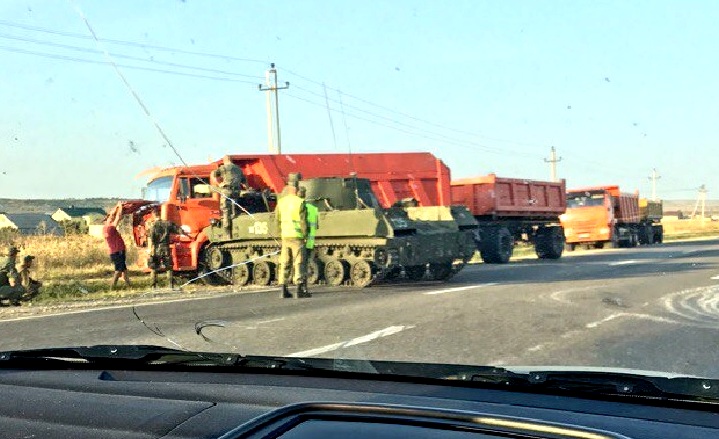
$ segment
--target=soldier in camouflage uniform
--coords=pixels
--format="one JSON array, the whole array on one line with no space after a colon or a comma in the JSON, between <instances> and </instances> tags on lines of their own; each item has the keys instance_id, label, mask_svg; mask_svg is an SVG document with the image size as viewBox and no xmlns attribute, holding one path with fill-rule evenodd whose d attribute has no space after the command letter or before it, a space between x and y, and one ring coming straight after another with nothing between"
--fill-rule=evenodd
<instances>
[{"instance_id":1,"label":"soldier in camouflage uniform","mask_svg":"<svg viewBox=\"0 0 719 439\"><path fill-rule=\"evenodd\" d=\"M19 305L21 300L28 300L33 298L39 293L39 289L42 283L30 277L30 270L32 267L32 262L36 257L28 255L24 257L19 272L14 267L7 280L7 284L0 286L0 303L6 304Z\"/></svg>"},{"instance_id":2,"label":"soldier in camouflage uniform","mask_svg":"<svg viewBox=\"0 0 719 439\"><path fill-rule=\"evenodd\" d=\"M0 260L0 286L9 285L9 279L13 278L17 275L16 264L17 255L19 251L16 247L12 245L8 247L8 256Z\"/></svg>"},{"instance_id":3,"label":"soldier in camouflage uniform","mask_svg":"<svg viewBox=\"0 0 719 439\"><path fill-rule=\"evenodd\" d=\"M223 158L223 164L218 167L212 174L218 185L222 199L220 204L226 224L229 224L229 220L235 214L234 209L234 204L232 200L239 197L240 193L246 186L246 179L241 169L235 164L231 160L228 155Z\"/></svg>"},{"instance_id":4,"label":"soldier in camouflage uniform","mask_svg":"<svg viewBox=\"0 0 719 439\"><path fill-rule=\"evenodd\" d=\"M167 274L168 284L170 288L174 287L173 268L173 263L170 245L171 239L171 234L186 234L183 230L173 222L161 219L157 210L153 210L152 218L148 226L148 245L150 252L149 268L151 269L151 282L153 288L157 287L157 273L163 271Z\"/></svg>"}]
</instances>

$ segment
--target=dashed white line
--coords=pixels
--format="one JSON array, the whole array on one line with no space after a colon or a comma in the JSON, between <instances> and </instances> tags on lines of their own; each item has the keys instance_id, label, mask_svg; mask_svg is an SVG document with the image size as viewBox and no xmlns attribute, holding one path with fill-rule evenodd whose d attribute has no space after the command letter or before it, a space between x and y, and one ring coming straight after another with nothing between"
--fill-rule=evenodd
<instances>
[{"instance_id":1,"label":"dashed white line","mask_svg":"<svg viewBox=\"0 0 719 439\"><path fill-rule=\"evenodd\" d=\"M621 261L609 263L609 264L607 265L612 266L628 265L631 264L637 263L640 261L634 260L624 260L626 261Z\"/></svg>"},{"instance_id":2,"label":"dashed white line","mask_svg":"<svg viewBox=\"0 0 719 439\"><path fill-rule=\"evenodd\" d=\"M425 295L433 295L449 293L457 292L472 289L485 287L497 285L497 283L488 283L486 284L481 284L459 287L449 288L440 290L436 290L422 293Z\"/></svg>"},{"instance_id":3,"label":"dashed white line","mask_svg":"<svg viewBox=\"0 0 719 439\"><path fill-rule=\"evenodd\" d=\"M415 328L412 326L392 326L371 333L363 336L357 337L347 341L330 344L318 348L292 353L286 356L290 357L310 357L343 348L369 342L375 339L392 335L407 329Z\"/></svg>"}]
</instances>

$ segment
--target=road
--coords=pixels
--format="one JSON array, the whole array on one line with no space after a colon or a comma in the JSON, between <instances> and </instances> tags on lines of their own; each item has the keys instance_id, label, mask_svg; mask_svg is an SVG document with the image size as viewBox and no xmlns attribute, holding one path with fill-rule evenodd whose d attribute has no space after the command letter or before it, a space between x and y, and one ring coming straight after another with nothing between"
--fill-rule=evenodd
<instances>
[{"instance_id":1,"label":"road","mask_svg":"<svg viewBox=\"0 0 719 439\"><path fill-rule=\"evenodd\" d=\"M719 240L665 244L639 248L570 253L558 261L520 260L504 265L470 265L448 283L427 282L411 285L385 285L362 289L317 287L311 299L281 300L276 292L229 293L212 297L71 313L0 322L1 350L54 346L129 343L156 344L193 350L235 352L251 354L360 358L472 364L602 366L657 370L719 377ZM198 321L206 325L201 337L195 330Z\"/></svg>"}]
</instances>

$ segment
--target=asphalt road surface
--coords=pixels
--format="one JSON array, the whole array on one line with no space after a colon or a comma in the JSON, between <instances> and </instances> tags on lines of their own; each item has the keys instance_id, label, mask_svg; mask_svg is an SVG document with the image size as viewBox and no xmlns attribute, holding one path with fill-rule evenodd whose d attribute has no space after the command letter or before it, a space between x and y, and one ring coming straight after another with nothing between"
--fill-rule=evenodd
<instances>
[{"instance_id":1,"label":"asphalt road surface","mask_svg":"<svg viewBox=\"0 0 719 439\"><path fill-rule=\"evenodd\" d=\"M276 291L228 293L201 299L191 299L35 317L0 322L0 350L56 346L106 344L153 344L192 350L234 352L246 354L309 356L336 358L362 358L468 364L602 366L655 370L719 377L719 240L664 244L639 248L567 253L560 261L520 260L504 265L471 265L447 283L432 282L376 286L364 289L316 287L312 299L280 299ZM199 336L195 330L198 324L205 325Z\"/></svg>"}]
</instances>

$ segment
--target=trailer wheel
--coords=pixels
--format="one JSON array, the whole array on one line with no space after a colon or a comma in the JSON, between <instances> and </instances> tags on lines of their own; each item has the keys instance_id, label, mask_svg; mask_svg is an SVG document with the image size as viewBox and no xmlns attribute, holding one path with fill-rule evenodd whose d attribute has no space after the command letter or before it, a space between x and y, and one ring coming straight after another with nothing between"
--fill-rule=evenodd
<instances>
[{"instance_id":1,"label":"trailer wheel","mask_svg":"<svg viewBox=\"0 0 719 439\"><path fill-rule=\"evenodd\" d=\"M482 259L485 263L507 263L512 256L514 243L513 237L506 227L489 227L482 236L480 252Z\"/></svg>"},{"instance_id":2,"label":"trailer wheel","mask_svg":"<svg viewBox=\"0 0 719 439\"><path fill-rule=\"evenodd\" d=\"M535 240L535 248L537 256L541 259L559 259L563 252L565 241L563 230L559 227L543 227L537 230L537 234Z\"/></svg>"}]
</instances>

